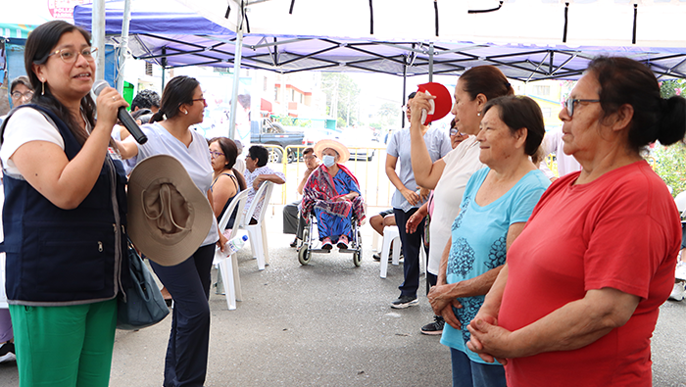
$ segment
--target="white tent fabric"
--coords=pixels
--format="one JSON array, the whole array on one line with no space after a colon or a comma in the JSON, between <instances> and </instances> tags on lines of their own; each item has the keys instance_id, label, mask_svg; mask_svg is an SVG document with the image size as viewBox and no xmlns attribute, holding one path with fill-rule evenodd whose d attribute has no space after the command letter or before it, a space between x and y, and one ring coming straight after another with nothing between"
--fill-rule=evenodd
<instances>
[{"instance_id":1,"label":"white tent fabric","mask_svg":"<svg viewBox=\"0 0 686 387\"><path fill-rule=\"evenodd\" d=\"M686 2L677 0L506 0L499 10L486 13L468 13L468 11L498 8L499 0L462 1L446 0L246 0L250 34L307 37L325 36L331 37L394 41L413 41L464 42L506 44L566 45L572 48L579 46L595 46L618 47L630 46L649 47L686 47L686 36L682 31L686 13ZM240 0L178 0L206 18L233 31L237 30L235 13L240 9ZM567 14L567 40L563 42L565 19L565 3L569 3ZM436 37L434 3L438 9L438 35ZM636 43L632 43L636 5ZM229 17L225 18L227 7L232 8ZM249 32L244 24L244 32ZM289 13L292 4L293 12ZM371 29L373 18L373 34Z\"/></svg>"}]
</instances>

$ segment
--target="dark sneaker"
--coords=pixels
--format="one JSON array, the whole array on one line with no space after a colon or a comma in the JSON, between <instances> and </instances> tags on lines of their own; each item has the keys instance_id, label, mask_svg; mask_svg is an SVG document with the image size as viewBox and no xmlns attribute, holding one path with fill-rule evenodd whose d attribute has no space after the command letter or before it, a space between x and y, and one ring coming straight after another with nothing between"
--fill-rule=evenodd
<instances>
[{"instance_id":1,"label":"dark sneaker","mask_svg":"<svg viewBox=\"0 0 686 387\"><path fill-rule=\"evenodd\" d=\"M445 322L442 316L434 316L435 321L426 325L421 328L421 333L428 335L441 335L445 324Z\"/></svg>"},{"instance_id":2,"label":"dark sneaker","mask_svg":"<svg viewBox=\"0 0 686 387\"><path fill-rule=\"evenodd\" d=\"M375 253L377 254L373 254L373 259L379 261L380 261L380 253ZM391 250L389 251L388 262L392 262L392 257L393 251ZM401 250L399 257L399 262L403 261L404 257L403 253Z\"/></svg>"},{"instance_id":3,"label":"dark sneaker","mask_svg":"<svg viewBox=\"0 0 686 387\"><path fill-rule=\"evenodd\" d=\"M7 362L16 361L15 350L14 344L10 342L6 342L8 343L0 344L0 363L5 362Z\"/></svg>"},{"instance_id":4,"label":"dark sneaker","mask_svg":"<svg viewBox=\"0 0 686 387\"><path fill-rule=\"evenodd\" d=\"M293 242L290 243L290 247L292 248L296 248L298 245L298 238L296 237Z\"/></svg>"},{"instance_id":5,"label":"dark sneaker","mask_svg":"<svg viewBox=\"0 0 686 387\"><path fill-rule=\"evenodd\" d=\"M418 305L418 300L416 296L401 296L401 297L397 299L391 303L391 308L398 309L404 309L409 307L412 306Z\"/></svg>"}]
</instances>

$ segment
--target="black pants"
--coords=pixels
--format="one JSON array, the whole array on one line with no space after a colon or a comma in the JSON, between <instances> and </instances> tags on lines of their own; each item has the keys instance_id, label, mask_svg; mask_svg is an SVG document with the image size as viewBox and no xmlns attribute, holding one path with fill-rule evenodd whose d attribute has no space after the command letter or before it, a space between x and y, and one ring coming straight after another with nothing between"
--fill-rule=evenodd
<instances>
[{"instance_id":1,"label":"black pants","mask_svg":"<svg viewBox=\"0 0 686 387\"><path fill-rule=\"evenodd\" d=\"M394 208L394 212L402 243L402 249L404 257L404 281L399 288L401 292L401 296L409 296L416 297L419 284L419 275L420 271L419 260L419 250L422 245L422 240L425 220L423 219L413 234L406 234L406 224L408 220L419 208L412 208L407 212Z\"/></svg>"},{"instance_id":2,"label":"black pants","mask_svg":"<svg viewBox=\"0 0 686 387\"><path fill-rule=\"evenodd\" d=\"M302 239L305 223L300 214L298 207L300 201L283 206L283 234L295 234L300 239Z\"/></svg>"},{"instance_id":3,"label":"black pants","mask_svg":"<svg viewBox=\"0 0 686 387\"><path fill-rule=\"evenodd\" d=\"M211 270L215 249L215 244L200 247L188 260L174 266L162 266L150 261L151 265L157 275L173 297L174 304L170 337L165 362L165 368L164 387L203 386L206 376L208 357L210 323L209 292L211 281Z\"/></svg>"}]
</instances>

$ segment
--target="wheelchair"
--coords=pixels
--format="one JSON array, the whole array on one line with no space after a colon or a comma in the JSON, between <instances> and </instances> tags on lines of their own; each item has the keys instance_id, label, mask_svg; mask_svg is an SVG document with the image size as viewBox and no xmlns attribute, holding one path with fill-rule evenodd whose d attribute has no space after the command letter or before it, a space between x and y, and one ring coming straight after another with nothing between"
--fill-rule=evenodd
<instances>
[{"instance_id":1,"label":"wheelchair","mask_svg":"<svg viewBox=\"0 0 686 387\"><path fill-rule=\"evenodd\" d=\"M330 250L321 248L321 244L319 237L316 216L312 213L308 213L306 219L306 224L304 228L302 242L298 250L298 258L301 265L308 265L310 261L312 253L329 254L333 249ZM349 249L339 249L339 253L351 253L355 267L360 267L361 263L362 247L362 243L360 226L360 222L353 213L351 226L352 232L352 237L349 241Z\"/></svg>"}]
</instances>

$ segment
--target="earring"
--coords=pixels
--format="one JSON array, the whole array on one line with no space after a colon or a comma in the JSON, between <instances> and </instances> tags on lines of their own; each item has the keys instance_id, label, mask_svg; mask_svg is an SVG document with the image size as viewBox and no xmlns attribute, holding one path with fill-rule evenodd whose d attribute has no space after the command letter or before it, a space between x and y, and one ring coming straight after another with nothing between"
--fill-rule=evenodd
<instances>
[{"instance_id":1,"label":"earring","mask_svg":"<svg viewBox=\"0 0 686 387\"><path fill-rule=\"evenodd\" d=\"M480 117L481 115L480 111L479 113L478 111L477 116Z\"/></svg>"},{"instance_id":2,"label":"earring","mask_svg":"<svg viewBox=\"0 0 686 387\"><path fill-rule=\"evenodd\" d=\"M44 90L44 84L45 84L43 80L41 80L42 85L42 89L41 94L43 97L44 93L45 88Z\"/></svg>"},{"instance_id":3,"label":"earring","mask_svg":"<svg viewBox=\"0 0 686 387\"><path fill-rule=\"evenodd\" d=\"M189 113L185 110L183 111L185 115L186 115Z\"/></svg>"}]
</instances>

